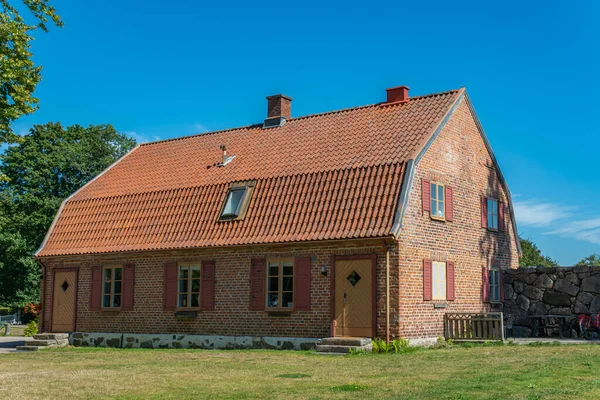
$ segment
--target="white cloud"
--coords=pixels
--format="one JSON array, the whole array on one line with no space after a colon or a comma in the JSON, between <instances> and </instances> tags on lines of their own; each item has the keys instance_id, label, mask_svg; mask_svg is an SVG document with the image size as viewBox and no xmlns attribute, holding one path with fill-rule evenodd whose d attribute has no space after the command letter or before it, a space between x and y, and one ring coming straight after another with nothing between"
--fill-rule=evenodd
<instances>
[{"instance_id":1,"label":"white cloud","mask_svg":"<svg viewBox=\"0 0 600 400\"><path fill-rule=\"evenodd\" d=\"M545 233L550 234L558 235L562 237L567 237L589 242L591 243L600 244L600 218L593 218L591 219L585 219L581 220L567 221L563 224L555 229Z\"/></svg>"},{"instance_id":2,"label":"white cloud","mask_svg":"<svg viewBox=\"0 0 600 400\"><path fill-rule=\"evenodd\" d=\"M513 203L518 224L524 226L549 226L557 222L571 217L575 207L564 206L546 202L542 202L535 199L529 199L531 200L517 201Z\"/></svg>"}]
</instances>

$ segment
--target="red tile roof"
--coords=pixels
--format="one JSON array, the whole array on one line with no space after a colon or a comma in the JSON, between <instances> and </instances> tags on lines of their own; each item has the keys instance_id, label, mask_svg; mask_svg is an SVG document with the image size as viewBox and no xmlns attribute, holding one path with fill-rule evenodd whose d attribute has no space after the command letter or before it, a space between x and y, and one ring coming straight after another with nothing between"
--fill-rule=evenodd
<instances>
[{"instance_id":1,"label":"red tile roof","mask_svg":"<svg viewBox=\"0 0 600 400\"><path fill-rule=\"evenodd\" d=\"M459 90L416 97L403 104L378 104L290 119L281 127L264 129L259 125L180 138L141 145L66 201L37 256L44 256L156 249L180 248L389 236L400 191L405 162L422 146L458 97ZM217 221L230 182L256 180L256 185L245 219L238 221ZM226 145L228 153L237 157L225 167L216 167L221 158L220 144Z\"/></svg>"}]
</instances>

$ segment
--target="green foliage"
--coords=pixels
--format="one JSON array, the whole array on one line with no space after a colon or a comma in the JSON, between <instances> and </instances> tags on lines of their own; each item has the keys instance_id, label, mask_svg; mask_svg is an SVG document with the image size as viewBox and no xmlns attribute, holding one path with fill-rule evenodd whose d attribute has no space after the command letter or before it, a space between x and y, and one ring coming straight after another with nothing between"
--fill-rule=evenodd
<instances>
[{"instance_id":1,"label":"green foliage","mask_svg":"<svg viewBox=\"0 0 600 400\"><path fill-rule=\"evenodd\" d=\"M594 253L596 254L592 254L578 262L576 265L579 266L600 266L600 254Z\"/></svg>"},{"instance_id":2,"label":"green foliage","mask_svg":"<svg viewBox=\"0 0 600 400\"><path fill-rule=\"evenodd\" d=\"M76 125L64 128L58 123L50 123L43 125L36 125L16 143L11 144L0 157L0 174L6 178L0 182L0 304L22 306L31 301L36 301L39 295L40 268L31 256L40 245L62 201L126 153L135 145L135 141L118 132L110 125L90 126L86 128Z\"/></svg>"},{"instance_id":3,"label":"green foliage","mask_svg":"<svg viewBox=\"0 0 600 400\"><path fill-rule=\"evenodd\" d=\"M10 315L15 314L12 312L13 308L11 307L5 307L1 306L0 309L0 316Z\"/></svg>"},{"instance_id":4,"label":"green foliage","mask_svg":"<svg viewBox=\"0 0 600 400\"><path fill-rule=\"evenodd\" d=\"M520 242L523 254L520 260L520 266L527 267L543 266L547 267L551 267L558 266L557 262L551 258L547 256L542 255L541 251L531 240L527 239L520 238Z\"/></svg>"},{"instance_id":5,"label":"green foliage","mask_svg":"<svg viewBox=\"0 0 600 400\"><path fill-rule=\"evenodd\" d=\"M454 347L454 342L450 339L446 340L445 338L440 336L437 340L436 343L431 346L432 349L451 348Z\"/></svg>"},{"instance_id":6,"label":"green foliage","mask_svg":"<svg viewBox=\"0 0 600 400\"><path fill-rule=\"evenodd\" d=\"M368 385L364 384L356 383L349 383L347 384L332 387L333 392L334 391L342 391L346 392L361 391L368 389Z\"/></svg>"},{"instance_id":7,"label":"green foliage","mask_svg":"<svg viewBox=\"0 0 600 400\"><path fill-rule=\"evenodd\" d=\"M373 349L373 353L379 354L396 353L401 353L406 352L409 348L409 344L408 340L401 338L392 340L388 344L384 339L376 338L372 340Z\"/></svg>"},{"instance_id":8,"label":"green foliage","mask_svg":"<svg viewBox=\"0 0 600 400\"><path fill-rule=\"evenodd\" d=\"M350 348L349 351L349 355L353 356L366 355L370 353L365 350L366 349L358 348Z\"/></svg>"},{"instance_id":9,"label":"green foliage","mask_svg":"<svg viewBox=\"0 0 600 400\"><path fill-rule=\"evenodd\" d=\"M27 326L24 331L24 335L30 337L31 337L37 334L38 332L38 323L35 319L27 324Z\"/></svg>"},{"instance_id":10,"label":"green foliage","mask_svg":"<svg viewBox=\"0 0 600 400\"><path fill-rule=\"evenodd\" d=\"M63 23L53 7L48 4L48 0L21 0L37 22L37 25L29 25L13 4L18 1L0 0L0 145L4 142L11 142L17 139L11 129L10 124L21 116L30 114L36 110L38 105L38 99L32 95L41 78L41 67L34 64L30 49L33 38L31 32L39 28L47 32L47 23L51 20L56 26L62 26Z\"/></svg>"}]
</instances>

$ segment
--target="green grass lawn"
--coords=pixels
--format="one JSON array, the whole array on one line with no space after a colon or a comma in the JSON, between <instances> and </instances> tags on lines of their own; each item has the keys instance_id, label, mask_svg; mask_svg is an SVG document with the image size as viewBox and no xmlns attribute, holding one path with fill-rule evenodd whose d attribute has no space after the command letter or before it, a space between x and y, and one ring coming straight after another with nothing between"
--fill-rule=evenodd
<instances>
[{"instance_id":1,"label":"green grass lawn","mask_svg":"<svg viewBox=\"0 0 600 400\"><path fill-rule=\"evenodd\" d=\"M6 398L79 398L176 399L217 398L320 399L342 398L363 399L395 398L401 399L600 399L600 346L586 345L564 345L560 346L485 346L431 350L420 350L404 354L382 355L359 355L343 357L317 355L311 352L277 351L134 350L71 348L46 350L35 353L0 353L0 396Z\"/></svg>"}]
</instances>

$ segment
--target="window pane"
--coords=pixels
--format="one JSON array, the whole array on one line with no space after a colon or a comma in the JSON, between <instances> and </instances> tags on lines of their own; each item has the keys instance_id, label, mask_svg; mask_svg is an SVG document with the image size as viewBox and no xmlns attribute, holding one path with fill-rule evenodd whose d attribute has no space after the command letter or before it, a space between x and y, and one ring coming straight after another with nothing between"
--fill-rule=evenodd
<instances>
[{"instance_id":1,"label":"window pane","mask_svg":"<svg viewBox=\"0 0 600 400\"><path fill-rule=\"evenodd\" d=\"M445 263L441 262L432 262L432 293L433 299L440 300L446 300L446 267Z\"/></svg>"},{"instance_id":2,"label":"window pane","mask_svg":"<svg viewBox=\"0 0 600 400\"><path fill-rule=\"evenodd\" d=\"M103 294L110 294L111 292L111 283L109 282L105 282L103 285Z\"/></svg>"},{"instance_id":3,"label":"window pane","mask_svg":"<svg viewBox=\"0 0 600 400\"><path fill-rule=\"evenodd\" d=\"M494 227L495 229L493 222L493 215L488 213L488 227L493 229Z\"/></svg>"},{"instance_id":4,"label":"window pane","mask_svg":"<svg viewBox=\"0 0 600 400\"><path fill-rule=\"evenodd\" d=\"M181 294L179 295L178 306L181 307L187 307L187 295L185 294Z\"/></svg>"},{"instance_id":5,"label":"window pane","mask_svg":"<svg viewBox=\"0 0 600 400\"><path fill-rule=\"evenodd\" d=\"M431 199L437 199L437 186L435 184L431 184L430 193Z\"/></svg>"},{"instance_id":6,"label":"window pane","mask_svg":"<svg viewBox=\"0 0 600 400\"><path fill-rule=\"evenodd\" d=\"M292 276L293 274L293 265L290 264L292 263L284 263L283 266L283 275L287 275Z\"/></svg>"},{"instance_id":7,"label":"window pane","mask_svg":"<svg viewBox=\"0 0 600 400\"><path fill-rule=\"evenodd\" d=\"M240 190L230 190L222 215L226 215L237 216L239 211L239 207L243 198L245 193L245 188Z\"/></svg>"},{"instance_id":8,"label":"window pane","mask_svg":"<svg viewBox=\"0 0 600 400\"><path fill-rule=\"evenodd\" d=\"M436 200L432 200L431 203L431 215L436 216L437 214L437 202Z\"/></svg>"},{"instance_id":9,"label":"window pane","mask_svg":"<svg viewBox=\"0 0 600 400\"><path fill-rule=\"evenodd\" d=\"M114 295L113 298L113 307L120 307L121 301L121 296L119 295Z\"/></svg>"},{"instance_id":10,"label":"window pane","mask_svg":"<svg viewBox=\"0 0 600 400\"><path fill-rule=\"evenodd\" d=\"M293 277L285 277L283 278L282 287L282 291L293 291Z\"/></svg>"},{"instance_id":11,"label":"window pane","mask_svg":"<svg viewBox=\"0 0 600 400\"><path fill-rule=\"evenodd\" d=\"M200 267L192 267L192 278L200 278Z\"/></svg>"},{"instance_id":12,"label":"window pane","mask_svg":"<svg viewBox=\"0 0 600 400\"><path fill-rule=\"evenodd\" d=\"M293 293L287 293L287 292L282 294L282 307L293 307Z\"/></svg>"},{"instance_id":13,"label":"window pane","mask_svg":"<svg viewBox=\"0 0 600 400\"><path fill-rule=\"evenodd\" d=\"M495 230L496 229L498 228L498 217L496 213L494 216L493 214L493 218L492 225Z\"/></svg>"},{"instance_id":14,"label":"window pane","mask_svg":"<svg viewBox=\"0 0 600 400\"><path fill-rule=\"evenodd\" d=\"M444 187L440 185L440 186L436 187L438 188L438 199L439 201L443 201L444 199Z\"/></svg>"},{"instance_id":15,"label":"window pane","mask_svg":"<svg viewBox=\"0 0 600 400\"><path fill-rule=\"evenodd\" d=\"M114 283L114 293L117 294L121 294L121 282L119 281Z\"/></svg>"},{"instance_id":16,"label":"window pane","mask_svg":"<svg viewBox=\"0 0 600 400\"><path fill-rule=\"evenodd\" d=\"M277 277L272 277L268 278L268 291L277 291L278 289L278 284L279 278Z\"/></svg>"},{"instance_id":17,"label":"window pane","mask_svg":"<svg viewBox=\"0 0 600 400\"><path fill-rule=\"evenodd\" d=\"M183 280L179 280L179 291L180 293L184 293L187 292L187 288L188 282L186 279L181 279Z\"/></svg>"},{"instance_id":18,"label":"window pane","mask_svg":"<svg viewBox=\"0 0 600 400\"><path fill-rule=\"evenodd\" d=\"M199 307L199 295L197 294L193 295L191 295L191 307Z\"/></svg>"},{"instance_id":19,"label":"window pane","mask_svg":"<svg viewBox=\"0 0 600 400\"><path fill-rule=\"evenodd\" d=\"M110 295L104 295L103 298L103 307L110 307Z\"/></svg>"},{"instance_id":20,"label":"window pane","mask_svg":"<svg viewBox=\"0 0 600 400\"><path fill-rule=\"evenodd\" d=\"M437 216L443 218L444 216L444 209L443 204L444 203L440 202L438 204Z\"/></svg>"},{"instance_id":21,"label":"window pane","mask_svg":"<svg viewBox=\"0 0 600 400\"><path fill-rule=\"evenodd\" d=\"M109 268L105 268L104 271L104 280L111 280L111 269Z\"/></svg>"},{"instance_id":22,"label":"window pane","mask_svg":"<svg viewBox=\"0 0 600 400\"><path fill-rule=\"evenodd\" d=\"M115 268L115 275L114 279L117 280L122 280L122 268Z\"/></svg>"},{"instance_id":23,"label":"window pane","mask_svg":"<svg viewBox=\"0 0 600 400\"><path fill-rule=\"evenodd\" d=\"M268 307L277 307L278 305L278 294L276 293L270 293L269 295L268 293L267 303Z\"/></svg>"},{"instance_id":24,"label":"window pane","mask_svg":"<svg viewBox=\"0 0 600 400\"><path fill-rule=\"evenodd\" d=\"M275 276L279 275L279 267L277 263L269 263L269 275L271 276Z\"/></svg>"},{"instance_id":25,"label":"window pane","mask_svg":"<svg viewBox=\"0 0 600 400\"><path fill-rule=\"evenodd\" d=\"M186 267L180 267L180 278L187 278L188 276L188 268Z\"/></svg>"},{"instance_id":26,"label":"window pane","mask_svg":"<svg viewBox=\"0 0 600 400\"><path fill-rule=\"evenodd\" d=\"M192 281L192 292L196 293L200 292L200 281L199 279L195 279L193 280Z\"/></svg>"}]
</instances>

